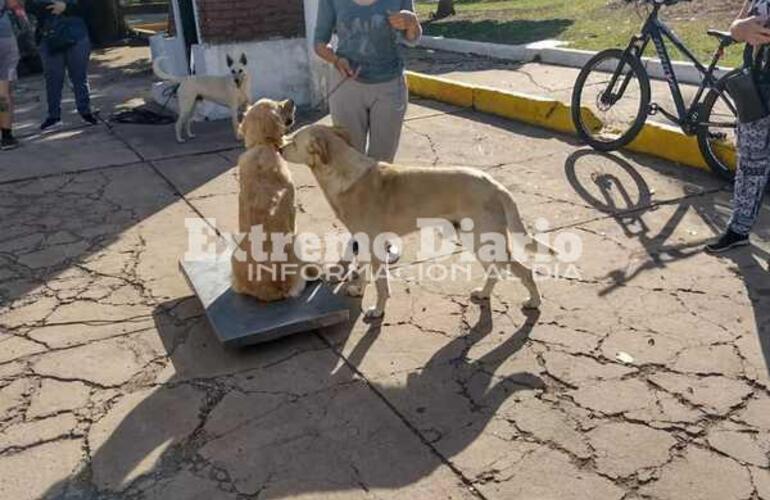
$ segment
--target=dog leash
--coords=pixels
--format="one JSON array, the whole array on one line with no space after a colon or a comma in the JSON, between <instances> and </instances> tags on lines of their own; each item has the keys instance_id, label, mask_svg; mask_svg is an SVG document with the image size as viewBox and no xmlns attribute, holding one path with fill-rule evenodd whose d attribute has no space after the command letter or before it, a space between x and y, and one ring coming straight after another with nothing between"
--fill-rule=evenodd
<instances>
[{"instance_id":1,"label":"dog leash","mask_svg":"<svg viewBox=\"0 0 770 500\"><path fill-rule=\"evenodd\" d=\"M353 75L347 75L339 82L325 95L325 100L327 104L332 95L334 95L348 80L352 79L357 78L360 72L360 66Z\"/></svg>"},{"instance_id":2,"label":"dog leash","mask_svg":"<svg viewBox=\"0 0 770 500\"><path fill-rule=\"evenodd\" d=\"M325 97L325 101L328 102L329 100L342 86L344 84L352 77L348 75L339 82L327 93Z\"/></svg>"}]
</instances>

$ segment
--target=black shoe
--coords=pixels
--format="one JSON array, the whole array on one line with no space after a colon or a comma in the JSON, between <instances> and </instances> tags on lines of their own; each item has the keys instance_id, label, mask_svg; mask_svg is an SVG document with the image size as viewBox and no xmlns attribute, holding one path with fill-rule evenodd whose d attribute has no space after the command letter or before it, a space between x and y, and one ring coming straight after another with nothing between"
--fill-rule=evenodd
<instances>
[{"instance_id":1,"label":"black shoe","mask_svg":"<svg viewBox=\"0 0 770 500\"><path fill-rule=\"evenodd\" d=\"M57 126L61 125L61 120L60 118L56 118L48 117L40 126L40 130L43 131L50 129Z\"/></svg>"},{"instance_id":2,"label":"black shoe","mask_svg":"<svg viewBox=\"0 0 770 500\"><path fill-rule=\"evenodd\" d=\"M709 254L719 254L736 247L748 245L749 243L749 239L748 235L742 235L729 229L717 240L717 241L706 246L705 251Z\"/></svg>"},{"instance_id":3,"label":"black shoe","mask_svg":"<svg viewBox=\"0 0 770 500\"><path fill-rule=\"evenodd\" d=\"M98 120L93 113L89 112L87 113L81 113L81 116L84 121L91 125L96 125L98 124Z\"/></svg>"},{"instance_id":4,"label":"black shoe","mask_svg":"<svg viewBox=\"0 0 770 500\"><path fill-rule=\"evenodd\" d=\"M11 136L9 137L3 137L0 141L0 150L4 150L3 151L15 149L20 146L18 140Z\"/></svg>"}]
</instances>

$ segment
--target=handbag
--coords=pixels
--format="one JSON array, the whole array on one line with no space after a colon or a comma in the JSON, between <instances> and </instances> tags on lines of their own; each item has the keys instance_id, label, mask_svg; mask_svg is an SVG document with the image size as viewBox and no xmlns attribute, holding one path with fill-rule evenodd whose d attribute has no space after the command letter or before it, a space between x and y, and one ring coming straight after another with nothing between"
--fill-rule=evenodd
<instances>
[{"instance_id":1,"label":"handbag","mask_svg":"<svg viewBox=\"0 0 770 500\"><path fill-rule=\"evenodd\" d=\"M740 123L750 123L766 117L770 114L765 96L767 92L767 85L760 86L755 69L756 65L752 58L753 48L747 45L744 51L744 65L741 71L727 79L725 83L727 91L734 102Z\"/></svg>"},{"instance_id":2,"label":"handbag","mask_svg":"<svg viewBox=\"0 0 770 500\"><path fill-rule=\"evenodd\" d=\"M78 41L72 31L70 23L60 16L51 16L45 22L41 32L41 38L46 44L49 51L56 53L65 51L74 45Z\"/></svg>"}]
</instances>

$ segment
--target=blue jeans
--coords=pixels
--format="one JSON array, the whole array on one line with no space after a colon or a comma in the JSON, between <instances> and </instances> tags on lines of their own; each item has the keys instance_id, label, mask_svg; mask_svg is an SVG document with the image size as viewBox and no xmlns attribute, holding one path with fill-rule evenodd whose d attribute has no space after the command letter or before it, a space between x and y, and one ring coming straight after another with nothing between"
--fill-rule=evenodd
<instances>
[{"instance_id":1,"label":"blue jeans","mask_svg":"<svg viewBox=\"0 0 770 500\"><path fill-rule=\"evenodd\" d=\"M81 113L90 113L90 91L88 81L88 69L91 47L88 36L82 38L75 44L65 51L53 53L49 50L44 40L41 44L39 52L43 63L47 95L48 117L57 119L61 118L61 103L64 80L66 70L72 85L76 101L77 110Z\"/></svg>"}]
</instances>

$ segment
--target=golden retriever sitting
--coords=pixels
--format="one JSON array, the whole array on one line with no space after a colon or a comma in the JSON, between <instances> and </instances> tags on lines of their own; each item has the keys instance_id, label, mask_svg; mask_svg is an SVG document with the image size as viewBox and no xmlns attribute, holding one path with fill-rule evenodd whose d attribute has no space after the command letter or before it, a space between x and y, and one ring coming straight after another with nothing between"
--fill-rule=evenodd
<instances>
[{"instance_id":1,"label":"golden retriever sitting","mask_svg":"<svg viewBox=\"0 0 770 500\"><path fill-rule=\"evenodd\" d=\"M294 252L293 242L275 242L275 246L282 246L285 259L272 261L274 246L273 235L278 234L294 236L295 232L295 188L289 169L279 153L285 131L294 124L295 104L290 100L279 102L262 99L248 109L241 124L239 132L244 140L247 151L240 156L238 164L240 179L239 210L239 231L247 236L239 243L239 247L232 257L232 287L235 292L250 295L264 302L280 300L300 295L305 286L298 265L300 261ZM251 230L256 227L265 235L263 244L257 243L257 249L252 248Z\"/></svg>"}]
</instances>

